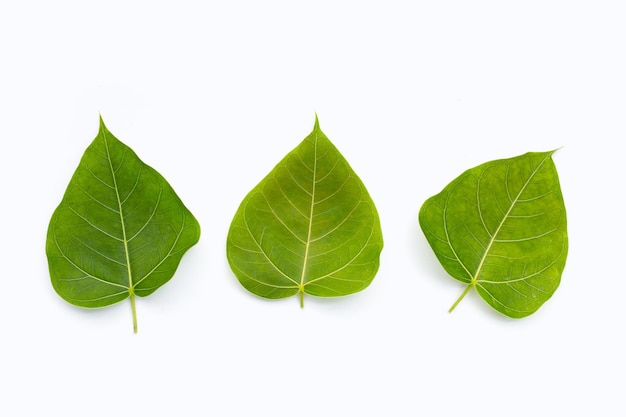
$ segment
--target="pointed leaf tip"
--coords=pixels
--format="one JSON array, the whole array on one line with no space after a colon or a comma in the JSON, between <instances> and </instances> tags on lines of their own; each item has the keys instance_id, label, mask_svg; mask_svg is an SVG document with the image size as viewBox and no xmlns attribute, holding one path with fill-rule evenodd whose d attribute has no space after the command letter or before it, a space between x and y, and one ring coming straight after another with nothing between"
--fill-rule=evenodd
<instances>
[{"instance_id":1,"label":"pointed leaf tip","mask_svg":"<svg viewBox=\"0 0 626 417\"><path fill-rule=\"evenodd\" d=\"M314 130L320 130L319 121L317 113L315 113L315 117Z\"/></svg>"},{"instance_id":2,"label":"pointed leaf tip","mask_svg":"<svg viewBox=\"0 0 626 417\"><path fill-rule=\"evenodd\" d=\"M104 122L101 114L99 112L99 130L101 131L107 128Z\"/></svg>"}]
</instances>

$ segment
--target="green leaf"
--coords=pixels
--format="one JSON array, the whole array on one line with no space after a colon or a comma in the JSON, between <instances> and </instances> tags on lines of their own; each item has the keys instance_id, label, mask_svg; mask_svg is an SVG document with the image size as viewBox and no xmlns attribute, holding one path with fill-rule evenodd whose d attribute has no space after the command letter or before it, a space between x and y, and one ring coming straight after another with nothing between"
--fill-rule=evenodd
<instances>
[{"instance_id":1,"label":"green leaf","mask_svg":"<svg viewBox=\"0 0 626 417\"><path fill-rule=\"evenodd\" d=\"M262 297L274 299L289 297L299 292L302 307L304 293L322 297L343 296L363 290L371 283L379 267L379 258L383 243L379 217L375 206L364 185L345 159L320 129L317 117L313 131L270 172L243 200L232 221L227 240L227 257L234 274L247 290Z\"/></svg>"},{"instance_id":2,"label":"green leaf","mask_svg":"<svg viewBox=\"0 0 626 417\"><path fill-rule=\"evenodd\" d=\"M134 152L110 133L100 117L100 126L98 135L86 150L71 180L60 204L54 212L48 228L46 248L52 285L58 294L71 304L89 308L100 308L130 298L133 318L133 329L137 331L135 296L148 296L172 277L184 253L199 240L201 227L164 178L155 170L142 162Z\"/></svg>"},{"instance_id":3,"label":"green leaf","mask_svg":"<svg viewBox=\"0 0 626 417\"><path fill-rule=\"evenodd\" d=\"M450 312L472 288L494 309L511 318L522 318L533 313L552 296L559 285L568 250L568 240L565 207L552 152L528 153L514 158L491 161L466 171L437 194L426 201L419 212L419 222L428 241L445 270L454 278L469 285L452 307Z\"/></svg>"}]
</instances>

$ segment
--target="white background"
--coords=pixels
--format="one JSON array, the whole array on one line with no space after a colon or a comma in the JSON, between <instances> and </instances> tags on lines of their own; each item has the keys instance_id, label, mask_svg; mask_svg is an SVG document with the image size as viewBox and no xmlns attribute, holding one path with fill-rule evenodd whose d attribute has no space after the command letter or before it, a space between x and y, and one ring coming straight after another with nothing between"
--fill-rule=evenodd
<instances>
[{"instance_id":1,"label":"white background","mask_svg":"<svg viewBox=\"0 0 626 417\"><path fill-rule=\"evenodd\" d=\"M623 147L626 135L626 12L619 1L310 1L180 1L172 2L3 1L0 7L0 175L2 182L0 304L0 414L7 416L45 415L308 416L580 415L625 416L624 270ZM385 242L379 273L369 288L353 296L336 299L305 298L305 308L300 310L297 297L278 301L261 300L242 289L225 259L225 239L232 217L245 194L310 132L317 112L321 127L363 180L379 209ZM102 310L84 310L65 303L50 287L44 244L48 223L82 154L97 133L99 113L111 131L166 178L202 225L202 240L185 255L174 278L151 296L137 301L139 332L133 335L129 301ZM419 206L464 170L489 160L560 148L555 157L568 213L570 252L559 290L535 315L510 321L491 310L475 293L467 296L451 315L446 311L465 288L442 270L416 223Z\"/></svg>"}]
</instances>

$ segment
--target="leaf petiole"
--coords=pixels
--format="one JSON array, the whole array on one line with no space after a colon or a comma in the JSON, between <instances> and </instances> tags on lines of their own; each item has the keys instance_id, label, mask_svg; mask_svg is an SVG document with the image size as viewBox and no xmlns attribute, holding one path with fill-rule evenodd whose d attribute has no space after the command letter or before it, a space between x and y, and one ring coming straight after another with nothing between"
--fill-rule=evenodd
<instances>
[{"instance_id":1,"label":"leaf petiole","mask_svg":"<svg viewBox=\"0 0 626 417\"><path fill-rule=\"evenodd\" d=\"M460 296L451 307L449 310L449 313L451 313L461 301L474 286L475 285L474 282L472 282L469 284L468 285Z\"/></svg>"},{"instance_id":2,"label":"leaf petiole","mask_svg":"<svg viewBox=\"0 0 626 417\"><path fill-rule=\"evenodd\" d=\"M137 320L136 313L135 298L134 293L131 289L130 294L130 299L132 312L133 324L133 328L135 335L137 332Z\"/></svg>"}]
</instances>

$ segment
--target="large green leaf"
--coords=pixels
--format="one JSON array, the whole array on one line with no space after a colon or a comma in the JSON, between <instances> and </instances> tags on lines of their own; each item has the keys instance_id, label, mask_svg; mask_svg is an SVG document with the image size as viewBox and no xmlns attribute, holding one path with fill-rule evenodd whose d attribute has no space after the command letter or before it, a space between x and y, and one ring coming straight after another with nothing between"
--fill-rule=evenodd
<instances>
[{"instance_id":1,"label":"large green leaf","mask_svg":"<svg viewBox=\"0 0 626 417\"><path fill-rule=\"evenodd\" d=\"M566 260L568 245L566 214L558 177L551 152L529 153L513 158L493 161L480 165L465 172L445 187L442 191L425 202L419 213L419 222L428 241L445 270L454 278L468 284L462 295L452 307L450 312L471 289L475 288L482 298L496 310L509 317L520 318L530 315L552 296L559 284Z\"/></svg>"},{"instance_id":2,"label":"large green leaf","mask_svg":"<svg viewBox=\"0 0 626 417\"><path fill-rule=\"evenodd\" d=\"M71 180L60 204L52 215L47 236L46 248L52 285L58 294L69 303L82 307L95 308L111 305L127 298L131 301L134 331L137 331L135 296L148 296L172 277L184 253L199 240L201 227L164 178L155 170L141 161L134 152L111 134L100 118L100 127L98 135L86 150Z\"/></svg>"},{"instance_id":3,"label":"large green leaf","mask_svg":"<svg viewBox=\"0 0 626 417\"><path fill-rule=\"evenodd\" d=\"M364 185L345 159L320 129L317 117L313 131L270 172L243 200L232 221L227 240L227 258L234 273L244 287L253 293L266 298L283 298L299 293L302 306L304 293L323 297L342 296L357 292L367 287L373 279L379 267L379 258L383 245L380 222L375 206Z\"/></svg>"}]
</instances>

